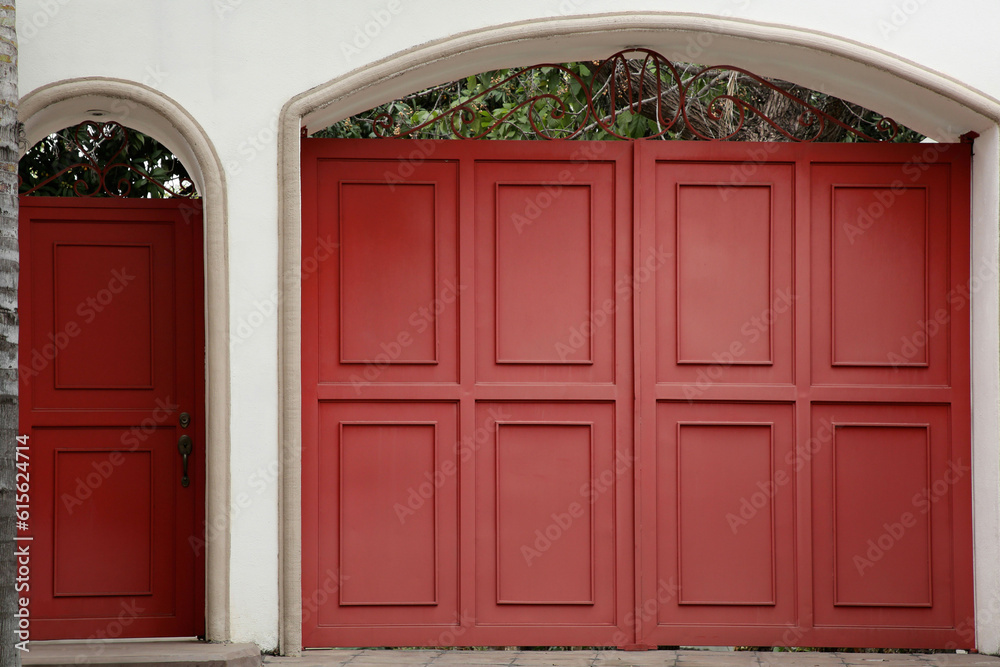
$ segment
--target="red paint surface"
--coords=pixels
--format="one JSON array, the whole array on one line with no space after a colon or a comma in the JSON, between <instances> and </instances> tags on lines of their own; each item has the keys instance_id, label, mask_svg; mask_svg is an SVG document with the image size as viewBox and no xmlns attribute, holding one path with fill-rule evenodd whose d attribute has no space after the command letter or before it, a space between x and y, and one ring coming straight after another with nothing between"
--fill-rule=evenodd
<instances>
[{"instance_id":1,"label":"red paint surface","mask_svg":"<svg viewBox=\"0 0 1000 667\"><path fill-rule=\"evenodd\" d=\"M82 200L27 197L20 200L20 433L29 436L31 481L29 530L21 532L31 537L31 639L191 636L204 634L204 450L201 215L200 203L188 201ZM195 454L189 468L193 485L182 489L177 437L185 432L195 439ZM177 425L180 411L190 412L194 423L185 430Z\"/></svg>"},{"instance_id":2,"label":"red paint surface","mask_svg":"<svg viewBox=\"0 0 1000 667\"><path fill-rule=\"evenodd\" d=\"M970 460L968 265L968 146L941 146L931 165L914 165L926 148L907 145L755 145L694 143L423 142L391 141L303 141L303 262L303 355L303 627L306 646L411 645L768 645L917 647L972 646L971 487ZM870 543L889 547L859 570Z\"/></svg>"}]
</instances>

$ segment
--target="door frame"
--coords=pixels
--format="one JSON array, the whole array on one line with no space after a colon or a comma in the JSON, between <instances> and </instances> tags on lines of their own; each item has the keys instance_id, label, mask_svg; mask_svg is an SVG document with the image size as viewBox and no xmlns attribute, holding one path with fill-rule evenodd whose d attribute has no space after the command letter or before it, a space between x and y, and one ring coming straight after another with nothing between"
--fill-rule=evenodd
<instances>
[{"instance_id":1,"label":"door frame","mask_svg":"<svg viewBox=\"0 0 1000 667\"><path fill-rule=\"evenodd\" d=\"M211 139L190 113L172 99L148 86L123 80L100 77L85 77L57 82L32 91L20 99L19 118L24 127L22 152L47 135L93 117L91 110L103 110L101 121L115 121L154 137L181 159L202 197L203 228L204 306L202 310L205 351L203 391L206 433L204 442L206 465L204 512L207 535L205 550L205 637L211 641L230 641L230 551L231 529L230 504L230 372L228 222L224 168Z\"/></svg>"}]
</instances>

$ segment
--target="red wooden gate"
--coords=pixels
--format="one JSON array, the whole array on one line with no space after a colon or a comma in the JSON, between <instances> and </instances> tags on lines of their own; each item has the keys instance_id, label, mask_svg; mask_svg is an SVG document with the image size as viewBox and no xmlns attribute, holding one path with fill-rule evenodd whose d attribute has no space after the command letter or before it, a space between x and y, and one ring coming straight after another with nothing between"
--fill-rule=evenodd
<instances>
[{"instance_id":1,"label":"red wooden gate","mask_svg":"<svg viewBox=\"0 0 1000 667\"><path fill-rule=\"evenodd\" d=\"M304 140L303 147L303 584L305 645L622 645L973 646L972 625L968 292L969 146L741 144L662 142L460 142Z\"/></svg>"},{"instance_id":2,"label":"red wooden gate","mask_svg":"<svg viewBox=\"0 0 1000 667\"><path fill-rule=\"evenodd\" d=\"M201 211L198 200L20 198L20 430L30 442L30 513L25 534L31 552L30 601L32 639L194 636L204 632L204 430ZM191 484L182 484L183 462L177 446L180 437L191 437L194 449L186 470Z\"/></svg>"}]
</instances>

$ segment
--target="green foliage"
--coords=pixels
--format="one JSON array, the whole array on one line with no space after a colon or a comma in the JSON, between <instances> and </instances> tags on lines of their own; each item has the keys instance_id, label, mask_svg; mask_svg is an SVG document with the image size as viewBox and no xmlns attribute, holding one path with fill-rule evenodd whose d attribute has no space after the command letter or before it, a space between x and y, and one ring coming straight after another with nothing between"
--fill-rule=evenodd
<instances>
[{"instance_id":1,"label":"green foliage","mask_svg":"<svg viewBox=\"0 0 1000 667\"><path fill-rule=\"evenodd\" d=\"M660 139L692 139L702 135L720 137L733 133L732 140L781 141L789 140L748 109L743 126L739 124L739 111L735 104L719 96L731 95L764 111L798 139L814 135L818 126L808 124L810 117L805 108L747 76L726 70L709 70L698 76L701 66L674 63L679 76L689 84L686 94L688 118L669 124L676 112L677 86L669 68L643 70L638 61L609 66L597 60L531 68L493 70L422 90L356 115L315 133L314 137L365 138L401 136L425 139L454 139L453 127L461 137L530 140L571 137L580 139L641 138L663 133ZM778 81L771 83L879 141L891 138L890 131L878 127L881 115L831 96ZM829 122L819 138L823 141L858 141L862 139ZM925 137L902 126L893 142L915 142ZM595 116L588 116L586 86L592 87ZM628 81L634 86L632 100L640 96L644 102L629 107ZM661 94L659 114L655 102L657 86ZM712 117L711 110L722 115L721 121Z\"/></svg>"},{"instance_id":2,"label":"green foliage","mask_svg":"<svg viewBox=\"0 0 1000 667\"><path fill-rule=\"evenodd\" d=\"M20 192L24 193L41 185L32 195L45 196L74 196L78 194L98 197L125 196L131 198L165 198L178 195L197 196L187 171L176 157L155 139L134 130L121 131L120 126L86 123L76 127L66 128L44 138L27 151L19 162Z\"/></svg>"},{"instance_id":3,"label":"green foliage","mask_svg":"<svg viewBox=\"0 0 1000 667\"><path fill-rule=\"evenodd\" d=\"M492 139L540 139L531 122L553 137L564 137L573 133L586 112L586 97L581 84L572 75L588 82L591 72L585 63L570 63L560 67L536 68L517 76L518 70L505 69L486 72L417 92L340 122L315 134L319 137L352 138L378 138L375 126L377 120L384 117L388 122L381 136L394 136L439 116L441 120L428 125L410 137L439 139L453 138L452 125L464 136L477 136L494 126L487 136ZM600 133L592 130L583 134L578 138L605 138ZM443 112L460 107L460 111L450 116L440 116Z\"/></svg>"}]
</instances>

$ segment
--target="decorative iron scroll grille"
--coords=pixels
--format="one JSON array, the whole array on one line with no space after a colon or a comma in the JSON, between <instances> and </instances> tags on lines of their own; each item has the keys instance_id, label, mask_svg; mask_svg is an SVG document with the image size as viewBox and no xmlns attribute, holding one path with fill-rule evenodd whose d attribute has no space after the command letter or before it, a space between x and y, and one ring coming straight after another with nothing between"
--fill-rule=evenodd
<instances>
[{"instance_id":1,"label":"decorative iron scroll grille","mask_svg":"<svg viewBox=\"0 0 1000 667\"><path fill-rule=\"evenodd\" d=\"M69 130L67 150L55 158L55 172L49 175L33 174L33 184L24 184L22 168L21 195L32 195L54 183L59 183L58 196L126 198L140 196L161 198L166 197L194 198L198 196L193 183L177 162L171 171L154 165L154 170L165 172L169 178L165 184L146 171L149 167L141 168L133 163L130 153L130 142L133 136L129 129L115 121L101 122L87 120ZM143 141L153 141L148 137L143 137ZM133 187L145 183L147 187Z\"/></svg>"},{"instance_id":2,"label":"decorative iron scroll grille","mask_svg":"<svg viewBox=\"0 0 1000 667\"><path fill-rule=\"evenodd\" d=\"M447 110L427 116L408 112L382 113L369 120L375 137L422 136L433 130L436 135L464 139L483 139L504 125L517 124L519 138L559 139L590 138L601 134L622 139L645 138L760 141L774 139L801 142L830 141L897 141L901 130L895 121L834 98L788 83L769 80L736 66L679 66L653 50L637 48L616 53L605 60L579 64L577 72L563 64L539 64L492 78L490 86L470 97L463 97ZM525 92L515 103L506 102L502 108L490 110L491 101L512 90ZM523 85L534 76L536 84ZM761 121L747 124L751 116Z\"/></svg>"}]
</instances>

